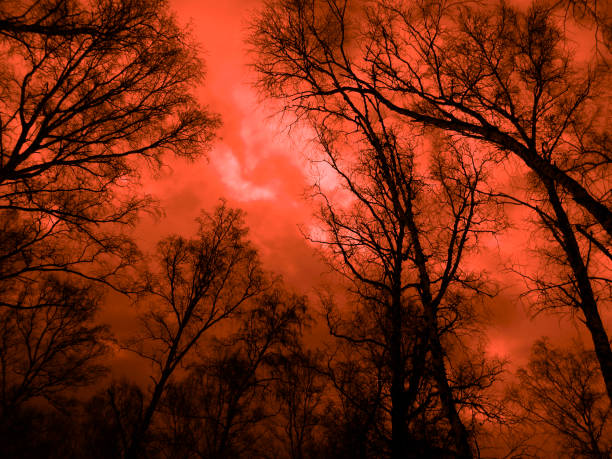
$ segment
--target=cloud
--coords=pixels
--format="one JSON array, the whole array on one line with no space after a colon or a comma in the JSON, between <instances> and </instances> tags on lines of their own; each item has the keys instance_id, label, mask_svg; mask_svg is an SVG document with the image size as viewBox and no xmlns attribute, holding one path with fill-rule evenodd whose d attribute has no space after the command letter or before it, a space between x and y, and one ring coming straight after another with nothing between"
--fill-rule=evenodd
<instances>
[{"instance_id":1,"label":"cloud","mask_svg":"<svg viewBox=\"0 0 612 459\"><path fill-rule=\"evenodd\" d=\"M226 187L231 197L235 200L245 202L257 200L270 200L276 198L276 194L272 186L266 186L258 185L245 178L244 174L248 172L236 157L231 149L224 145L220 145L215 149L214 154L211 158L211 164L216 170L221 180Z\"/></svg>"}]
</instances>

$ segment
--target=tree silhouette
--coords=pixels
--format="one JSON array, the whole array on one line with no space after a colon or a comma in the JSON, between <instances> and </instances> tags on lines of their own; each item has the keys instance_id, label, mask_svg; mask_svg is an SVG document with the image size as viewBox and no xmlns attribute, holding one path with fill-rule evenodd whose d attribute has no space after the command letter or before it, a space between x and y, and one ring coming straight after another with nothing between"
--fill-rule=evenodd
<instances>
[{"instance_id":1,"label":"tree silhouette","mask_svg":"<svg viewBox=\"0 0 612 459\"><path fill-rule=\"evenodd\" d=\"M204 213L199 220L199 229L196 237L189 239L178 236L171 236L158 243L157 264L156 270L144 275L148 295L144 299L147 309L142 318L142 336L136 339L129 345L129 349L150 361L155 371L151 393L145 404L141 423L135 428L127 451L127 457L137 457L141 452L144 438L152 422L172 375L179 366L187 364L191 355L208 330L238 314L250 299L262 292L267 286L256 252L246 238L246 233L241 212L221 205L211 214Z\"/></svg>"},{"instance_id":2,"label":"tree silhouette","mask_svg":"<svg viewBox=\"0 0 612 459\"><path fill-rule=\"evenodd\" d=\"M327 451L321 444L321 425L325 410L324 401L326 395L325 391L327 384L320 366L321 352L308 351L299 343L283 355L279 355L275 360L272 367L272 373L275 378L274 390L279 412L273 421L277 427L275 435L280 441L279 450L291 459L302 459L319 456Z\"/></svg>"},{"instance_id":3,"label":"tree silhouette","mask_svg":"<svg viewBox=\"0 0 612 459\"><path fill-rule=\"evenodd\" d=\"M85 281L91 281L119 287L128 283L120 277L136 258L138 253L136 247L127 236L108 232L99 232L95 234L82 235L74 232L59 221L43 214L31 215L24 215L14 210L0 211L0 306L12 308L45 307L43 303L28 304L24 301L31 298L31 290L46 289L45 284L49 276L57 276L76 275ZM82 264L96 265L83 270Z\"/></svg>"},{"instance_id":4,"label":"tree silhouette","mask_svg":"<svg viewBox=\"0 0 612 459\"><path fill-rule=\"evenodd\" d=\"M610 196L588 185L610 161L607 151L588 139L601 131L603 121L594 96L605 93L605 74L588 72L573 63L565 46L569 38L557 20L559 11L568 2L558 2L549 6L534 4L525 12L495 3L476 7L467 2L379 1L363 8L346 0L304 2L283 0L270 4L280 12L274 16L264 14L252 38L260 53L256 67L262 75L260 84L275 95L291 97L296 95L317 97L334 94L357 99L369 95L406 121L443 129L458 135L478 139L495 149L517 157L540 178L551 181L562 188L612 236L612 211L606 204ZM299 97L289 108L305 109L305 97Z\"/></svg>"},{"instance_id":5,"label":"tree silhouette","mask_svg":"<svg viewBox=\"0 0 612 459\"><path fill-rule=\"evenodd\" d=\"M10 309L3 308L0 313L1 327L0 367L2 392L1 407L3 416L8 415L26 401L34 397L42 397L59 406L63 391L90 384L98 379L105 369L94 362L107 351L105 341L109 339L107 326L94 325L94 315L98 308L101 297L95 290L49 277L39 291L29 291L23 300L28 308Z\"/></svg>"},{"instance_id":6,"label":"tree silhouette","mask_svg":"<svg viewBox=\"0 0 612 459\"><path fill-rule=\"evenodd\" d=\"M521 269L517 271L527 283L526 295L536 312L545 310L575 313L582 312L581 320L590 332L602 373L605 379L609 399L612 400L612 359L609 340L600 311L609 306L612 290L612 258L607 248L603 247L593 235L587 218L572 205L567 196L561 193L551 185L544 190L540 189L531 194L529 201L502 194L501 198L530 210L535 217L538 238L533 251L543 263L543 271L534 273Z\"/></svg>"},{"instance_id":7,"label":"tree silhouette","mask_svg":"<svg viewBox=\"0 0 612 459\"><path fill-rule=\"evenodd\" d=\"M520 384L511 388L511 398L521 408L527 420L535 425L545 425L552 429L557 436L556 440L561 448L556 452L564 457L609 458L612 451L612 423L610 417L612 413L597 366L597 359L593 352L557 349L544 340L540 340L533 346L531 358L527 367L519 370Z\"/></svg>"},{"instance_id":8,"label":"tree silhouette","mask_svg":"<svg viewBox=\"0 0 612 459\"><path fill-rule=\"evenodd\" d=\"M269 420L277 416L277 407L273 397L280 380L278 375L279 361L284 361L299 341L306 317L306 299L287 292L280 284L271 289L257 296L234 322L233 330L218 338L215 343L201 350L187 377L169 388L163 401L160 416L167 427L169 455L175 456L183 454L214 458L249 457L265 457L274 438L264 432L270 429Z\"/></svg>"},{"instance_id":9,"label":"tree silhouette","mask_svg":"<svg viewBox=\"0 0 612 459\"><path fill-rule=\"evenodd\" d=\"M150 198L133 191L143 165L160 165L166 152L192 158L199 156L211 139L217 120L201 108L192 93L192 87L202 79L202 66L188 35L177 26L163 0L107 0L91 3L63 0L30 0L25 2L1 1L0 6L0 45L6 58L0 78L0 216L3 221L18 217L23 223L23 234L13 249L0 256L28 258L27 270L62 270L106 281L125 261L104 255L120 255L129 261L135 250L126 238L115 231L110 223L133 223L137 211L152 202ZM101 257L108 263L98 274L86 265ZM13 280L22 280L18 268Z\"/></svg>"},{"instance_id":10,"label":"tree silhouette","mask_svg":"<svg viewBox=\"0 0 612 459\"><path fill-rule=\"evenodd\" d=\"M107 371L100 363L100 358L107 353L107 342L110 338L108 328L94 322L101 298L100 292L85 286L48 276L45 282L38 283L38 288L24 292L21 299L23 308L0 308L0 433L2 440L0 447L10 456L28 450L33 432L19 430L21 425L30 423L37 424L45 410L39 411L45 404L63 412L70 410L70 400L76 389L96 383Z\"/></svg>"},{"instance_id":11,"label":"tree silhouette","mask_svg":"<svg viewBox=\"0 0 612 459\"><path fill-rule=\"evenodd\" d=\"M75 416L75 422L79 424L71 427L82 435L77 441L75 458L86 456L98 459L125 457L133 433L142 420L145 397L141 389L135 384L124 379L119 381L114 380L82 405L83 412L80 417Z\"/></svg>"},{"instance_id":12,"label":"tree silhouette","mask_svg":"<svg viewBox=\"0 0 612 459\"><path fill-rule=\"evenodd\" d=\"M345 0L303 2L282 0L270 3L254 26L251 42L258 54L254 65L260 76L259 87L267 94L284 99L287 109L305 118L320 109L322 100L345 101L331 108L336 115L350 120L354 115L345 106L361 106L364 100L374 100L407 130L411 125L425 130L437 127L456 138L472 139L526 175L553 214L558 238L580 294L578 305L584 313L610 397L612 393L612 352L586 272L580 247L590 246L609 258L612 223L608 119L603 95L609 95L609 66L595 55L591 68L589 58L574 59L569 31L573 20L598 26L606 34L609 21L604 11L593 2L534 2L524 9L491 2L476 6L468 2L398 1L377 1L363 5ZM567 8L573 8L573 14L567 15Z\"/></svg>"},{"instance_id":13,"label":"tree silhouette","mask_svg":"<svg viewBox=\"0 0 612 459\"><path fill-rule=\"evenodd\" d=\"M475 152L469 144L461 144L432 133L429 145L419 145L388 108L366 91L345 90L344 72L336 67L337 59L348 59L349 50L343 58L344 9L333 2L323 5L299 2L276 2L277 13L265 10L255 22L252 42L257 46L260 83L273 96L280 97L314 128L323 153L315 161L334 174L344 192L337 203L323 186L317 185L314 192L321 201L321 218L327 235L316 240L329 250L331 262L349 281L356 303L364 307L355 317L345 320L330 309L327 319L332 335L364 350L360 358L376 365L366 373L371 381L377 374L384 408L391 417L390 457L403 457L407 454L410 435L407 429L409 415L418 403L423 381L432 378L439 408L445 417L455 453L460 457L471 457L472 449L470 435L460 415L462 399L453 390L454 375L449 374L449 339L471 313L466 306L472 293L481 294L486 290L480 277L461 268L461 257L476 242L478 232L491 231L495 226L491 200L478 194L476 190L485 177L485 165L495 157ZM486 387L497 370L491 368L467 384ZM428 148L433 152L428 160L421 160Z\"/></svg>"}]
</instances>

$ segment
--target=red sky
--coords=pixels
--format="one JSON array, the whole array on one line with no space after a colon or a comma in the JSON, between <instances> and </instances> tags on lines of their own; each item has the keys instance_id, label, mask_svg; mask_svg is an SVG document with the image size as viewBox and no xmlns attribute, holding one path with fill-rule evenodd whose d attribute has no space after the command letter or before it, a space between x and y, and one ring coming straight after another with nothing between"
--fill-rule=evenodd
<instances>
[{"instance_id":1,"label":"red sky","mask_svg":"<svg viewBox=\"0 0 612 459\"><path fill-rule=\"evenodd\" d=\"M144 249L152 248L155 241L171 233L191 236L196 228L195 219L202 210L212 210L222 197L231 205L246 210L251 240L257 245L266 268L282 275L288 284L300 293L312 293L326 268L300 232L300 225L309 225L312 209L303 197L309 182L309 166L304 152L308 144L287 136L278 117L272 117L277 110L258 104L256 91L252 87L253 76L247 65L248 58L243 40L246 34L246 22L251 12L261 3L257 0L176 0L170 3L182 25L190 24L195 40L201 44L207 71L205 83L199 92L202 101L215 113L220 115L223 123L213 148L206 157L194 162L171 158L159 177L144 178L145 191L155 196L164 212L162 219L145 216L136 229L137 238ZM134 330L136 311L127 306L125 299L113 296L101 319L112 324L119 339L128 337ZM130 353L120 352L115 368L133 377L135 365L141 366ZM148 372L143 365L143 375Z\"/></svg>"},{"instance_id":2,"label":"red sky","mask_svg":"<svg viewBox=\"0 0 612 459\"><path fill-rule=\"evenodd\" d=\"M246 31L246 23L251 11L261 3L254 0L231 0L213 1L177 0L171 3L182 24L190 24L195 38L202 46L207 72L205 84L200 93L203 102L221 116L223 125L218 133L219 137L207 158L193 163L172 160L171 170L166 170L162 178L148 183L149 191L159 198L166 214L165 218L156 224L155 238L167 231L189 234L194 227L193 222L202 209L210 209L223 197L232 205L247 210L251 237L258 246L267 266L282 273L289 282L311 281L320 268L299 231L298 225L308 222L311 210L302 197L309 183L308 164L303 153L306 147L287 135L277 117L271 118L274 112L258 104L256 92L251 85L253 76L247 65L248 58L243 41Z\"/></svg>"},{"instance_id":3,"label":"red sky","mask_svg":"<svg viewBox=\"0 0 612 459\"><path fill-rule=\"evenodd\" d=\"M249 59L244 42L247 21L254 10L261 4L261 0L173 0L171 4L182 24L190 23L194 37L202 46L207 72L205 84L200 93L203 102L222 117L223 126L208 158L191 163L173 160L157 179L145 179L145 189L157 197L166 216L155 220L145 216L136 231L145 246L170 233L179 233L189 237L195 228L194 220L202 209L212 209L220 198L226 198L230 205L245 209L252 239L258 247L266 267L282 275L291 287L302 293L310 293L322 280L321 274L325 269L311 246L304 239L298 227L312 224L312 205L303 197L312 178L306 155L309 146L306 141L288 135L278 117L272 117L273 107L262 107L252 86L253 75L247 65ZM577 322L556 316L544 315L529 321L523 306L517 302L518 286L505 291L488 306L490 352L508 356L517 364L525 364L532 342L546 333L556 342L576 335ZM493 247L480 258L493 273L499 270L498 255L520 254L521 246L517 242L526 238L519 228L515 233L499 237L500 249ZM119 301L107 311L108 317L122 317L123 331L131 329L124 305ZM131 366L126 359L125 368Z\"/></svg>"}]
</instances>

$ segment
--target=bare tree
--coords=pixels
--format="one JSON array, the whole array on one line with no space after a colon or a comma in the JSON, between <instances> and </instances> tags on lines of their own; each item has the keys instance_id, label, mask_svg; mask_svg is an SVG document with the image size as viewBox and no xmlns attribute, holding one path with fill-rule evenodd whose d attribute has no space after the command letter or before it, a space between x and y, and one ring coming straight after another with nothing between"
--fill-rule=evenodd
<instances>
[{"instance_id":1,"label":"bare tree","mask_svg":"<svg viewBox=\"0 0 612 459\"><path fill-rule=\"evenodd\" d=\"M219 337L213 345L202 348L186 379L170 386L163 401L160 415L168 437L169 456L180 455L179 451L201 457L218 458L243 457L266 457L272 446L270 442L273 438L265 433L269 428L269 421L276 416L278 410L273 396L279 380L278 374L279 361L283 361L299 342L303 327L307 321L305 298L287 292L280 284L258 296L233 323L235 329L223 337Z\"/></svg>"},{"instance_id":2,"label":"bare tree","mask_svg":"<svg viewBox=\"0 0 612 459\"><path fill-rule=\"evenodd\" d=\"M609 458L612 451L612 412L597 365L597 359L593 352L557 349L544 340L540 340L534 345L529 365L517 372L521 383L512 388L511 397L524 413L526 420L537 427L543 425L552 430L557 436L554 440L563 448L555 452L564 457Z\"/></svg>"},{"instance_id":3,"label":"bare tree","mask_svg":"<svg viewBox=\"0 0 612 459\"><path fill-rule=\"evenodd\" d=\"M20 276L23 270L55 270L76 273L106 281L125 262L106 255L132 256L134 251L128 239L116 232L111 223L127 224L133 222L137 212L151 202L150 198L134 192L141 167L146 164L159 165L167 152L193 158L200 155L211 139L217 120L200 107L191 89L202 79L202 65L190 37L174 21L164 0L106 0L91 3L67 0L34 0L15 2L3 0L0 4L0 43L5 63L0 74L0 218L4 221L18 217L26 229L16 245L0 257L16 257L21 263L12 274L14 281L33 282ZM102 255L110 265L98 264L99 274L87 266Z\"/></svg>"},{"instance_id":4,"label":"bare tree","mask_svg":"<svg viewBox=\"0 0 612 459\"><path fill-rule=\"evenodd\" d=\"M73 435L80 434L75 446L75 457L90 457L98 459L104 459L125 457L133 432L141 424L145 401L145 396L140 387L124 379L119 381L114 380L104 387L90 399L82 403L82 414L75 410L72 414L74 424L71 428Z\"/></svg>"},{"instance_id":5,"label":"bare tree","mask_svg":"<svg viewBox=\"0 0 612 459\"><path fill-rule=\"evenodd\" d=\"M120 288L126 284L120 277L138 256L137 248L127 236L108 232L98 232L93 240L89 235L83 235L76 233L56 219L44 214L24 215L14 210L0 211L0 306L13 308L43 307L47 305L37 302L29 305L25 300L31 300L30 291L47 288L46 283L49 276L63 276L76 274L82 280L98 282ZM83 264L96 265L83 270Z\"/></svg>"},{"instance_id":6,"label":"bare tree","mask_svg":"<svg viewBox=\"0 0 612 459\"><path fill-rule=\"evenodd\" d=\"M426 367L433 379L439 405L447 423L455 452L460 457L471 457L472 451L470 435L459 413L461 408L457 394L453 392L453 375L449 374L447 340L471 312L464 305L469 291L482 293L484 288L479 276L462 270L460 261L465 251L476 243L478 232L490 230L494 225L489 214L490 198L481 199L475 191L485 176L484 166L493 156L475 154L468 144L460 144L432 134L430 145L416 145L409 130L403 130L396 115L368 91L354 91L344 85L358 82L336 65L353 54L355 43L347 30L359 25L343 23L346 4L282 1L273 3L256 20L252 37L259 59L255 65L260 74L260 82L267 94L282 98L288 108L313 125L323 152L315 160L334 175L346 193L342 204L335 202L321 185L314 190L322 202L321 218L327 233L319 242L329 249L332 263L348 280L358 302L366 305L362 320L347 320L327 314L332 336L369 349L371 361L377 362L391 422L390 449L391 457L404 457L407 452L407 418L417 402ZM434 152L428 160L421 160L417 153L429 150ZM477 386L488 381L484 374L482 380L471 381Z\"/></svg>"},{"instance_id":7,"label":"bare tree","mask_svg":"<svg viewBox=\"0 0 612 459\"><path fill-rule=\"evenodd\" d=\"M44 418L53 419L53 414L45 414L51 409L59 410L63 413L70 410L72 397L77 389L96 383L106 372L99 359L107 353L107 342L110 338L108 328L95 323L95 315L102 297L99 292L86 285L80 285L55 278L49 277L35 289L24 292L21 299L24 308L0 308L0 434L2 438L0 449L10 456L14 454L25 455L36 445L30 445L38 435L22 425L45 426ZM40 441L44 440L46 432L40 431Z\"/></svg>"},{"instance_id":8,"label":"bare tree","mask_svg":"<svg viewBox=\"0 0 612 459\"><path fill-rule=\"evenodd\" d=\"M110 2L100 2L95 9L89 10L87 5L83 3L74 3L64 0L34 0L21 5L11 4L7 1L3 1L0 17L0 33L7 38L21 41L26 39L28 35L50 37L101 36L120 32L120 28L133 21L138 22L138 16L142 16L144 3L138 0L114 3ZM152 18L155 11L150 9L148 19ZM116 14L122 15L117 18Z\"/></svg>"},{"instance_id":9,"label":"bare tree","mask_svg":"<svg viewBox=\"0 0 612 459\"><path fill-rule=\"evenodd\" d=\"M557 238L576 283L581 308L595 348L610 398L612 394L612 352L584 262L584 246L600 252L609 261L612 230L609 118L605 101L609 96L609 67L595 55L577 58L572 50L571 21L581 21L581 7L591 27L608 26L606 13L593 2L534 2L524 9L496 3L474 4L467 2L381 0L372 2L284 0L270 3L255 26L251 41L259 55L254 65L260 74L259 85L265 93L284 99L287 109L305 117L320 109L322 99L342 100L357 105L372 98L404 126L437 127L457 138L475 139L481 146L499 154L499 159L518 164L535 188L554 218ZM342 105L335 106L337 114L352 116ZM576 7L569 16L567 7Z\"/></svg>"},{"instance_id":10,"label":"bare tree","mask_svg":"<svg viewBox=\"0 0 612 459\"><path fill-rule=\"evenodd\" d=\"M609 339L600 312L612 303L612 257L609 250L602 246L591 230L588 217L573 206L565 193L549 183L544 189L531 185L536 189L523 199L505 194L497 194L506 202L519 205L530 210L535 219L535 229L538 236L531 249L541 261L543 266L541 273L520 269L516 271L526 281L527 289L524 295L528 298L531 307L538 313L545 310L555 312L569 312L585 324L591 335L595 350L606 385L609 399L612 400L612 364Z\"/></svg>"},{"instance_id":11,"label":"bare tree","mask_svg":"<svg viewBox=\"0 0 612 459\"><path fill-rule=\"evenodd\" d=\"M246 305L247 301L262 292L267 286L256 252L247 240L241 211L230 209L221 204L212 214L204 214L199 220L200 227L195 238L188 239L178 236L169 237L159 242L156 271L145 275L148 294L145 298L147 311L142 318L142 336L132 342L128 349L151 361L155 372L150 396L145 404L141 423L134 430L127 452L127 457L133 458L140 455L145 437L173 374L180 365L188 363L190 356L209 329L235 316Z\"/></svg>"},{"instance_id":12,"label":"bare tree","mask_svg":"<svg viewBox=\"0 0 612 459\"><path fill-rule=\"evenodd\" d=\"M594 188L589 181L598 179L598 173L609 166L609 153L592 142L584 143L607 124L594 99L607 91L599 84L605 76L574 64L566 46L570 38L562 30L558 14L565 1L549 6L539 2L523 12L502 4L473 5L468 2L401 1L377 1L361 5L346 0L322 1L284 1L272 2L269 8L277 8L278 15L266 14L252 38L260 53L256 67L262 75L261 85L276 95L292 97L295 93L315 98L328 94L341 94L353 98L371 96L406 121L440 128L459 135L478 139L494 148L517 157L540 178L552 181L569 193L612 237L612 211L609 207L609 188ZM305 108L301 97L292 108Z\"/></svg>"},{"instance_id":13,"label":"bare tree","mask_svg":"<svg viewBox=\"0 0 612 459\"><path fill-rule=\"evenodd\" d=\"M387 439L380 427L384 426L387 416L382 407L382 392L379 380L373 381L366 377L373 375L362 369L365 359L353 360L346 359L339 363L334 361L333 372L328 372L331 385L340 396L330 400L326 403L324 413L321 417L320 426L322 430L319 457L344 459L355 458L363 459L388 455L389 444Z\"/></svg>"},{"instance_id":14,"label":"bare tree","mask_svg":"<svg viewBox=\"0 0 612 459\"><path fill-rule=\"evenodd\" d=\"M279 412L274 421L277 427L276 437L281 441L281 450L290 459L302 459L316 457L326 450L320 445L322 430L320 426L324 413L324 400L326 396L326 378L319 367L322 356L320 352L309 351L299 344L284 355L279 355L273 365L272 371L276 381L274 387L275 397L279 405Z\"/></svg>"},{"instance_id":15,"label":"bare tree","mask_svg":"<svg viewBox=\"0 0 612 459\"><path fill-rule=\"evenodd\" d=\"M87 385L96 381L106 371L95 361L106 352L106 342L110 337L107 327L94 324L94 318L102 295L87 286L80 286L53 278L47 278L40 290L28 292L23 300L28 307L24 309L2 309L0 314L1 326L0 367L1 407L3 417L16 409L26 401L35 397L42 397L58 406L65 390Z\"/></svg>"}]
</instances>

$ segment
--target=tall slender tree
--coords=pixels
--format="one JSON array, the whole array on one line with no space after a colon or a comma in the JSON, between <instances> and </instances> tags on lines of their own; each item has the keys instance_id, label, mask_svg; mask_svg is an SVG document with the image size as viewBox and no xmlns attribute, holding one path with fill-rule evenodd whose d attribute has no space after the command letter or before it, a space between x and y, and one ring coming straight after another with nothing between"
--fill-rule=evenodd
<instances>
[{"instance_id":1,"label":"tall slender tree","mask_svg":"<svg viewBox=\"0 0 612 459\"><path fill-rule=\"evenodd\" d=\"M362 3L347 0L315 1L281 0L267 4L269 9L254 26L251 42L259 54L254 65L259 73L262 91L285 100L287 109L305 117L319 109L323 100L343 101L347 105L373 99L405 127L439 128L455 138L472 139L507 162L517 162L520 173L533 179L539 197L543 197L554 218L558 243L577 285L578 305L584 315L610 395L612 399L612 352L586 267L584 247L591 247L609 258L612 227L609 121L607 102L609 95L609 68L596 49L590 54L586 43L580 55L575 51L570 30L582 24L607 27L607 13L592 2L534 2L523 8L493 1L478 5L468 2L380 0ZM332 108L336 114L350 119L355 115L339 104ZM568 16L567 7L578 7Z\"/></svg>"},{"instance_id":2,"label":"tall slender tree","mask_svg":"<svg viewBox=\"0 0 612 459\"><path fill-rule=\"evenodd\" d=\"M484 166L493 156L475 154L468 144L445 142L441 136L432 135L429 145L416 146L411 136L415 131L403 129L397 116L378 99L365 91L355 91L345 87L345 83L358 81L335 65L357 50L351 27L358 25L343 22L347 4L281 1L270 4L277 11L265 10L255 22L252 40L259 55L255 65L260 75L260 82L267 94L281 98L287 106L314 128L323 153L315 160L333 174L343 192L338 203L321 184L314 189L321 202L321 218L327 236L316 240L329 250L332 263L346 277L363 310L348 322L330 311L328 321L332 335L357 347L368 349L361 357L375 365L369 375L378 374L383 406L390 418L389 453L394 458L405 457L410 452L411 433L408 429L410 418L419 412L424 381L430 381L435 389L438 410L442 413L450 441L447 446L460 457L471 457L473 439L460 413L462 409L460 397L453 389L456 376L450 372L448 340L469 311L462 297L469 290L480 292L484 290L481 280L460 266L464 252L475 243L478 231L490 230L489 199L479 197L476 190L485 175ZM483 383L487 377L464 382L466 387ZM424 152L428 150L434 153L426 160Z\"/></svg>"},{"instance_id":3,"label":"tall slender tree","mask_svg":"<svg viewBox=\"0 0 612 459\"><path fill-rule=\"evenodd\" d=\"M129 459L141 456L145 438L173 375L180 366L188 363L190 357L208 330L238 314L250 299L262 292L268 284L262 271L256 251L246 239L246 231L241 212L221 205L211 214L204 214L199 221L200 225L196 238L188 239L177 236L168 237L159 243L156 270L145 275L145 285L147 310L142 317L142 335L131 342L128 348L152 363L154 371L151 392L144 406L141 421L133 430L126 454Z\"/></svg>"}]
</instances>

